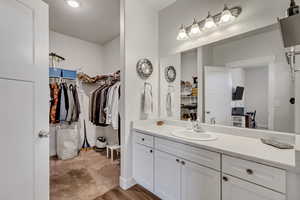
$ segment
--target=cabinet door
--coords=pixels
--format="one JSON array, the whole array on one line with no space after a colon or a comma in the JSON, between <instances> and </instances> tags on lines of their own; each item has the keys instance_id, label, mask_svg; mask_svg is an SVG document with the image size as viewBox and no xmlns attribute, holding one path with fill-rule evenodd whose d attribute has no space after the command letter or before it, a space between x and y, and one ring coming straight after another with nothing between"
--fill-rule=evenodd
<instances>
[{"instance_id":1,"label":"cabinet door","mask_svg":"<svg viewBox=\"0 0 300 200\"><path fill-rule=\"evenodd\" d=\"M222 199L225 200L242 200L240 199L247 200L284 200L286 199L284 195L254 184L244 181L240 179L225 175L224 174L222 181Z\"/></svg>"},{"instance_id":2,"label":"cabinet door","mask_svg":"<svg viewBox=\"0 0 300 200\"><path fill-rule=\"evenodd\" d=\"M156 150L155 155L155 194L159 196L161 199L166 200L180 200L180 185L181 169L181 165L176 157L170 155Z\"/></svg>"},{"instance_id":3,"label":"cabinet door","mask_svg":"<svg viewBox=\"0 0 300 200\"><path fill-rule=\"evenodd\" d=\"M134 157L133 162L134 162L133 166L133 170L134 178L136 182L150 191L153 192L153 178L154 178L153 174L154 164L154 159L153 152L152 148L147 147L143 145L137 144L135 142L134 147L134 151L133 153Z\"/></svg>"},{"instance_id":4,"label":"cabinet door","mask_svg":"<svg viewBox=\"0 0 300 200\"><path fill-rule=\"evenodd\" d=\"M221 187L220 178L221 177L220 172L205 167L186 161L182 161L182 193L181 197L182 196L181 200L220 200Z\"/></svg>"}]
</instances>

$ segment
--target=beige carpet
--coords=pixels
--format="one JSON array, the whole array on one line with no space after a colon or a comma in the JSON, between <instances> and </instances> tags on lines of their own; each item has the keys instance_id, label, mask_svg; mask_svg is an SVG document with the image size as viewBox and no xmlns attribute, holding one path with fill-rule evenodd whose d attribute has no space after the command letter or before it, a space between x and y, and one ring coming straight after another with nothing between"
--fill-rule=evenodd
<instances>
[{"instance_id":1,"label":"beige carpet","mask_svg":"<svg viewBox=\"0 0 300 200\"><path fill-rule=\"evenodd\" d=\"M51 171L50 174L50 200L93 200L119 185L119 176L120 174L119 161L114 161L113 163L108 159L106 157L106 152L99 153L92 150L87 152L81 152L79 157L69 160L63 161L55 159L51 159L50 164Z\"/></svg>"}]
</instances>

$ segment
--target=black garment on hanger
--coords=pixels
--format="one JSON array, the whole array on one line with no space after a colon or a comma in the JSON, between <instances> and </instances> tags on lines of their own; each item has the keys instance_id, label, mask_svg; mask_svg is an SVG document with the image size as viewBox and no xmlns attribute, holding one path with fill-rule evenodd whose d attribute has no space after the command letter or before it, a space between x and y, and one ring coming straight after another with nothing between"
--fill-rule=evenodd
<instances>
[{"instance_id":1,"label":"black garment on hanger","mask_svg":"<svg viewBox=\"0 0 300 200\"><path fill-rule=\"evenodd\" d=\"M56 117L55 117L57 121L60 121L60 114L61 100L61 94L62 90L60 86L61 85L58 85L59 89L58 98L58 102L56 110Z\"/></svg>"}]
</instances>

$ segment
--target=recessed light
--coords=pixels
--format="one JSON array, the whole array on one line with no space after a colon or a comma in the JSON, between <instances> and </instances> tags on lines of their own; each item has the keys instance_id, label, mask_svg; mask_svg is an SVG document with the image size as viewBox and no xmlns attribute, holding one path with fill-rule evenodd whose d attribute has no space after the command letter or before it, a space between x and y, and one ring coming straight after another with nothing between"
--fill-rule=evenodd
<instances>
[{"instance_id":1,"label":"recessed light","mask_svg":"<svg viewBox=\"0 0 300 200\"><path fill-rule=\"evenodd\" d=\"M67 4L71 7L73 8L77 8L80 7L80 3L78 1L74 0L66 0Z\"/></svg>"}]
</instances>

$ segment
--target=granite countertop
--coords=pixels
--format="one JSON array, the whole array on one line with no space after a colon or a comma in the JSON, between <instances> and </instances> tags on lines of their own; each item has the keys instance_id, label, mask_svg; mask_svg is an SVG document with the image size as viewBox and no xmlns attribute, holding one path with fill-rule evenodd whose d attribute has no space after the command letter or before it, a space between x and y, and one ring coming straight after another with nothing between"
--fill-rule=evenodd
<instances>
[{"instance_id":1,"label":"granite countertop","mask_svg":"<svg viewBox=\"0 0 300 200\"><path fill-rule=\"evenodd\" d=\"M179 138L172 135L171 132L175 130L186 130L186 128L181 126L168 125L158 126L154 123L144 124L146 123L133 123L133 129L139 132L157 137L168 139L177 142L221 153L228 155L234 156L269 165L280 168L285 169L295 170L296 166L296 150L300 150L300 139L298 136L296 143L295 149L285 150L281 150L262 143L259 138L254 138L242 136L233 135L225 133L213 132L219 139L212 141L196 141Z\"/></svg>"}]
</instances>

